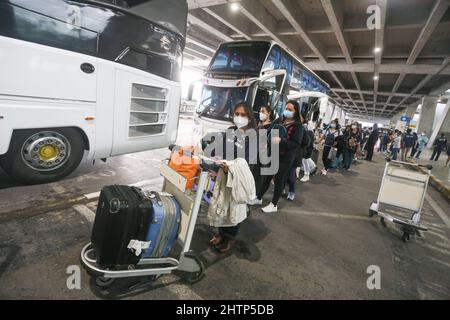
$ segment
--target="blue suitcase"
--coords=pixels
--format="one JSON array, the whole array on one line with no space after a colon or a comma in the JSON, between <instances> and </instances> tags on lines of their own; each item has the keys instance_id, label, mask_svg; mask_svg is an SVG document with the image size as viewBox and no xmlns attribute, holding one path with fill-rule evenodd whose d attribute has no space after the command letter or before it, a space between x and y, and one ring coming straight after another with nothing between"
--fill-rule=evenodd
<instances>
[{"instance_id":1,"label":"blue suitcase","mask_svg":"<svg viewBox=\"0 0 450 320\"><path fill-rule=\"evenodd\" d=\"M146 241L150 243L148 248L143 251L141 258L152 258L167 257L174 243L177 238L181 220L181 209L179 204L173 196L165 195L153 191L149 193L149 198L153 204L152 209L152 217L146 237Z\"/></svg>"}]
</instances>

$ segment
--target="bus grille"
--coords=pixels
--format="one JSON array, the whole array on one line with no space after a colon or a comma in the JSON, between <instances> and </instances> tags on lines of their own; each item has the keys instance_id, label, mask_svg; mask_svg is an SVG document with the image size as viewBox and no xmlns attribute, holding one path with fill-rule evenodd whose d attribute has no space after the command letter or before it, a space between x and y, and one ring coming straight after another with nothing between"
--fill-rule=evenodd
<instances>
[{"instance_id":1,"label":"bus grille","mask_svg":"<svg viewBox=\"0 0 450 320\"><path fill-rule=\"evenodd\" d=\"M167 105L168 89L153 86L149 86L141 84L133 83L132 86L129 123L129 130L128 134L129 138L140 138L160 134L164 132L167 124Z\"/></svg>"}]
</instances>

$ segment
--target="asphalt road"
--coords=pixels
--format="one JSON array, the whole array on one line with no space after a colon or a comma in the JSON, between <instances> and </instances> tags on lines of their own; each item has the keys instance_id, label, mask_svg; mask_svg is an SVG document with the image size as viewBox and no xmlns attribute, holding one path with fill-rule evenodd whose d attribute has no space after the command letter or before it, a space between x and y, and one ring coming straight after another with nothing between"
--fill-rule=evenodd
<instances>
[{"instance_id":1,"label":"asphalt road","mask_svg":"<svg viewBox=\"0 0 450 320\"><path fill-rule=\"evenodd\" d=\"M162 184L158 163L169 154L165 148L112 158L105 163L84 161L78 170L64 180L55 183L37 186L20 186L0 171L0 299L87 299L110 298L137 299L450 299L450 225L444 224L445 216L450 214L449 203L430 187L424 206L423 222L429 227L429 231L407 243L401 241L401 232L392 225L382 226L377 218L368 218L368 206L377 197L384 165L382 157L372 163L359 161L352 172L332 172L326 176L316 176L307 184L298 184L297 196L294 202L281 201L279 214L263 214L259 208L254 208L242 226L237 247L230 253L220 255L208 246L208 241L214 232L203 218L199 220L194 235L192 246L207 266L205 277L198 283L189 285L174 274L164 276L152 283L146 282L127 293L121 289L130 286L130 281L119 281L116 288L106 292L100 291L93 285L87 273L81 268L81 289L68 289L68 268L80 266L79 259L80 250L89 240L99 190L107 184L136 184L146 189L160 189ZM381 273L381 289L369 290L367 284L369 266L379 266ZM179 136L185 139L191 131L189 120L181 120ZM269 202L271 194L266 194L265 202Z\"/></svg>"}]
</instances>

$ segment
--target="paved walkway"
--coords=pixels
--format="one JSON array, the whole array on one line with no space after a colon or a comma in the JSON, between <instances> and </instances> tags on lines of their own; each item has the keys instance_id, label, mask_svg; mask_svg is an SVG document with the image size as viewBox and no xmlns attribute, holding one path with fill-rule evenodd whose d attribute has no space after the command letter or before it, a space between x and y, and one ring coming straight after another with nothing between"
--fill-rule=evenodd
<instances>
[{"instance_id":1,"label":"paved walkway","mask_svg":"<svg viewBox=\"0 0 450 320\"><path fill-rule=\"evenodd\" d=\"M450 187L450 169L449 167L445 167L445 164L447 159L447 155L445 151L441 153L440 157L438 161L432 161L428 160L431 158L432 153L432 149L427 149L422 153L421 158L420 160L419 158L419 164L423 164L424 165L428 164L432 164L433 166L432 174L437 178L443 182L445 184Z\"/></svg>"}]
</instances>

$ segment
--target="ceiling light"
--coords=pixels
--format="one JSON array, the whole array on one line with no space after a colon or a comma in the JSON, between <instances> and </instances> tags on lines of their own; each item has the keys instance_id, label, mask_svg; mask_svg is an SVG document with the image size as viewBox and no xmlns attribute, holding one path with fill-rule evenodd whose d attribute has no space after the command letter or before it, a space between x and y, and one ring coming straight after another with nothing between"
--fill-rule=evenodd
<instances>
[{"instance_id":1,"label":"ceiling light","mask_svg":"<svg viewBox=\"0 0 450 320\"><path fill-rule=\"evenodd\" d=\"M238 11L239 9L239 5L236 3L231 3L231 4L230 6L232 11Z\"/></svg>"},{"instance_id":2,"label":"ceiling light","mask_svg":"<svg viewBox=\"0 0 450 320\"><path fill-rule=\"evenodd\" d=\"M379 47L375 47L374 50L375 53L377 53L381 52L382 49Z\"/></svg>"},{"instance_id":3,"label":"ceiling light","mask_svg":"<svg viewBox=\"0 0 450 320\"><path fill-rule=\"evenodd\" d=\"M379 80L379 77L378 76L374 76L373 80L374 79L375 80Z\"/></svg>"}]
</instances>

